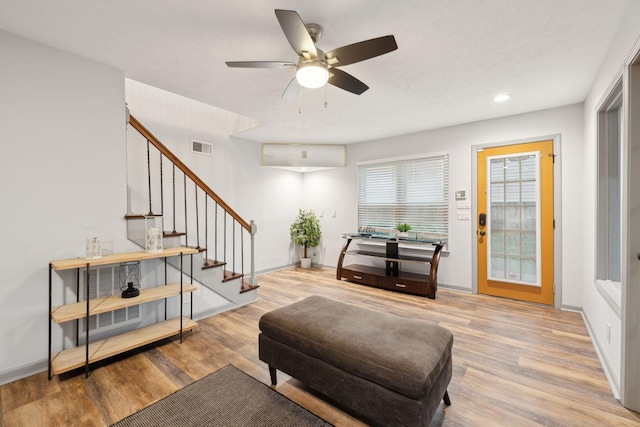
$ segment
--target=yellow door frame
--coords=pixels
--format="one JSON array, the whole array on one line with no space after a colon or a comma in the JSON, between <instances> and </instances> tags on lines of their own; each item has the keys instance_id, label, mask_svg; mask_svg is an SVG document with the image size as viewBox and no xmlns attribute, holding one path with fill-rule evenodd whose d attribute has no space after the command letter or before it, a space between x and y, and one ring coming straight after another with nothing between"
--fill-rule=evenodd
<instances>
[{"instance_id":1,"label":"yellow door frame","mask_svg":"<svg viewBox=\"0 0 640 427\"><path fill-rule=\"evenodd\" d=\"M552 305L559 301L559 295L554 295L554 286L559 266L558 259L559 244L554 237L554 216L557 212L556 200L559 200L558 187L554 177L557 173L555 164L557 137L546 137L520 142L514 142L481 147L474 147L474 175L476 191L474 202L476 215L473 220L476 242L474 246L474 292L482 293L515 299ZM478 216L480 212L487 212L485 192L486 164L480 164L480 159L484 162L487 156L499 155L523 152L541 151L540 173L547 176L546 181L541 183L541 204L548 207L542 212L541 225L542 232L541 236L542 248L541 252L542 272L541 278L542 282L542 287L509 284L505 282L485 280L487 272L486 240L488 230L479 225ZM543 143L547 144L542 146L534 144ZM486 238L481 235L482 231L486 234Z\"/></svg>"}]
</instances>

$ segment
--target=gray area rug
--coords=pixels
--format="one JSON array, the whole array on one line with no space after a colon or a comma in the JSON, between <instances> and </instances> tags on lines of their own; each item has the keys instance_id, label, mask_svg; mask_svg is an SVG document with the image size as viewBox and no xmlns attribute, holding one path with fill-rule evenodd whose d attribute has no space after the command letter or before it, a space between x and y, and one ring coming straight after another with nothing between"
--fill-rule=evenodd
<instances>
[{"instance_id":1,"label":"gray area rug","mask_svg":"<svg viewBox=\"0 0 640 427\"><path fill-rule=\"evenodd\" d=\"M255 427L262 426L294 427L309 426L332 426L264 384L232 366L228 365L221 369L181 389L176 392L114 424L115 427L134 426L232 426L236 427L247 426Z\"/></svg>"}]
</instances>

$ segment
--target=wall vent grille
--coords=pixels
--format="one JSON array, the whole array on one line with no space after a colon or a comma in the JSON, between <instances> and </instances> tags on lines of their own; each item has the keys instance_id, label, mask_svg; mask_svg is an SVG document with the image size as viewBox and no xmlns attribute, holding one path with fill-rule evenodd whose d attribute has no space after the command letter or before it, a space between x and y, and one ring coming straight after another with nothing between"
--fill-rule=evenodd
<instances>
[{"instance_id":1,"label":"wall vent grille","mask_svg":"<svg viewBox=\"0 0 640 427\"><path fill-rule=\"evenodd\" d=\"M137 305L110 312L103 313L96 315L90 316L88 320L89 331L100 332L115 329L127 325L141 322L142 319L141 306ZM108 296L121 293L120 286L118 282L118 271L116 265L111 267L95 268L89 271L89 294L90 298L95 298ZM85 299L86 293L85 280L82 280L82 285L80 291L81 299ZM86 318L80 322L81 326L80 332L85 334L87 326ZM80 276L84 279L84 274Z\"/></svg>"},{"instance_id":2,"label":"wall vent grille","mask_svg":"<svg viewBox=\"0 0 640 427\"><path fill-rule=\"evenodd\" d=\"M205 142L200 141L192 140L192 152L210 155L213 155L213 144Z\"/></svg>"}]
</instances>

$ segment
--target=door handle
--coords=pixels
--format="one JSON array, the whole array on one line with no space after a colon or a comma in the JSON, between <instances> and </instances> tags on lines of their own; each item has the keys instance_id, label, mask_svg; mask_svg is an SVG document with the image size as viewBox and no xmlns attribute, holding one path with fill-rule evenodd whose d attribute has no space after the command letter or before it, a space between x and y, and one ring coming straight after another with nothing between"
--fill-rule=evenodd
<instances>
[{"instance_id":1,"label":"door handle","mask_svg":"<svg viewBox=\"0 0 640 427\"><path fill-rule=\"evenodd\" d=\"M482 230L479 232L480 236L485 236L486 234L487 233L483 230Z\"/></svg>"}]
</instances>

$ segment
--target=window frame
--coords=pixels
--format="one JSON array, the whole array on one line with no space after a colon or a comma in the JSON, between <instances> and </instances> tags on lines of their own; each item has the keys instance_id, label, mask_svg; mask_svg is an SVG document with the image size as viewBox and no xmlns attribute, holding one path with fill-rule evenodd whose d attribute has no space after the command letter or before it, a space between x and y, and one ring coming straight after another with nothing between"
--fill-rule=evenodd
<instances>
[{"instance_id":1,"label":"window frame","mask_svg":"<svg viewBox=\"0 0 640 427\"><path fill-rule=\"evenodd\" d=\"M623 270L622 255L624 237L622 233L623 225L623 160L624 105L623 79L619 78L613 86L597 109L596 115L597 137L596 181L597 185L596 202L596 223L595 284L596 288L616 313L620 313L621 301L621 283Z\"/></svg>"},{"instance_id":2,"label":"window frame","mask_svg":"<svg viewBox=\"0 0 640 427\"><path fill-rule=\"evenodd\" d=\"M385 233L394 233L396 224L407 223L411 225L410 235L422 238L432 238L447 241L449 232L449 152L439 152L358 162L357 191L357 222L359 231L371 231ZM368 201L363 200L369 193L365 192L367 185L366 181L376 178L386 178L387 173L393 176L385 190L376 200L375 196ZM434 188L434 192L417 194L414 188ZM373 169L390 168L390 172L381 174L377 176ZM432 220L422 222L418 220L429 214ZM376 204L387 212L374 212ZM434 179L424 175L443 173ZM371 172L370 177L364 182L366 171ZM431 185L424 187L419 186L426 181ZM374 182L374 186L379 184L384 186L385 182ZM413 181L408 181L412 176L417 178ZM433 217L439 220L434 222Z\"/></svg>"}]
</instances>

